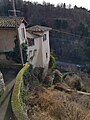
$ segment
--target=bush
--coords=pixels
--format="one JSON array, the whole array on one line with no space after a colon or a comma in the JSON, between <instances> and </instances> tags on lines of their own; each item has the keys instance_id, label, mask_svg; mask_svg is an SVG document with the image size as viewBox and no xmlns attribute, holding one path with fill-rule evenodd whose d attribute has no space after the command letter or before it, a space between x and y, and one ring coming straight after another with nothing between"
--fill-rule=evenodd
<instances>
[{"instance_id":1,"label":"bush","mask_svg":"<svg viewBox=\"0 0 90 120\"><path fill-rule=\"evenodd\" d=\"M55 76L53 82L55 84L61 82L62 82L62 75L60 71L56 69L54 72Z\"/></svg>"},{"instance_id":2,"label":"bush","mask_svg":"<svg viewBox=\"0 0 90 120\"><path fill-rule=\"evenodd\" d=\"M27 45L28 44L24 43L21 45L22 48L23 60L25 64L27 61Z\"/></svg>"},{"instance_id":3,"label":"bush","mask_svg":"<svg viewBox=\"0 0 90 120\"><path fill-rule=\"evenodd\" d=\"M26 87L29 82L30 82L31 74L28 69L27 69L23 75L23 82Z\"/></svg>"},{"instance_id":4,"label":"bush","mask_svg":"<svg viewBox=\"0 0 90 120\"><path fill-rule=\"evenodd\" d=\"M54 69L55 65L55 57L51 55L50 55L49 68L51 71Z\"/></svg>"},{"instance_id":5,"label":"bush","mask_svg":"<svg viewBox=\"0 0 90 120\"><path fill-rule=\"evenodd\" d=\"M6 57L8 60L11 59L17 63L20 63L21 59L20 54L19 42L17 41L19 41L16 35L15 37L15 41L14 39L15 46L13 50L14 51L11 51L7 53L6 52Z\"/></svg>"},{"instance_id":6,"label":"bush","mask_svg":"<svg viewBox=\"0 0 90 120\"><path fill-rule=\"evenodd\" d=\"M54 80L53 76L49 76L51 75L47 76L46 76L43 82L46 87L51 87L53 84L53 78Z\"/></svg>"},{"instance_id":7,"label":"bush","mask_svg":"<svg viewBox=\"0 0 90 120\"><path fill-rule=\"evenodd\" d=\"M15 43L15 47L14 47L13 51L8 52L6 53L6 57L8 60L11 59L17 63L21 63L21 59L20 50L19 41L16 35L14 42ZM22 49L23 61L25 64L27 60L27 48L26 43L23 43L21 46Z\"/></svg>"}]
</instances>

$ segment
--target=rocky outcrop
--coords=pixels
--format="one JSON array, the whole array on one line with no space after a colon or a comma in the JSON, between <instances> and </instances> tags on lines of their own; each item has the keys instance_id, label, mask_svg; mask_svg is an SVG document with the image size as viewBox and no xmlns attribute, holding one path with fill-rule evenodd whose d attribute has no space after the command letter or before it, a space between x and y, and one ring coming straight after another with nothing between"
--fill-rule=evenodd
<instances>
[{"instance_id":1,"label":"rocky outcrop","mask_svg":"<svg viewBox=\"0 0 90 120\"><path fill-rule=\"evenodd\" d=\"M0 71L0 96L5 89L5 85L2 73Z\"/></svg>"}]
</instances>

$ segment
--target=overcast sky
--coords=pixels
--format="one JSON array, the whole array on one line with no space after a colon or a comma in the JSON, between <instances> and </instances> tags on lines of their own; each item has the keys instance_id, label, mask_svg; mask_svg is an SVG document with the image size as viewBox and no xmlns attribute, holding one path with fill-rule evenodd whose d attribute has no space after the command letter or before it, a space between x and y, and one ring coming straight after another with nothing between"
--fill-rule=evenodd
<instances>
[{"instance_id":1,"label":"overcast sky","mask_svg":"<svg viewBox=\"0 0 90 120\"><path fill-rule=\"evenodd\" d=\"M39 3L42 3L42 1L48 2L52 3L56 5L56 4L61 3L71 4L72 6L77 5L78 7L82 7L80 6L87 8L89 11L90 9L90 0L27 0L25 1L30 1L35 2L33 1L37 2L36 1Z\"/></svg>"}]
</instances>

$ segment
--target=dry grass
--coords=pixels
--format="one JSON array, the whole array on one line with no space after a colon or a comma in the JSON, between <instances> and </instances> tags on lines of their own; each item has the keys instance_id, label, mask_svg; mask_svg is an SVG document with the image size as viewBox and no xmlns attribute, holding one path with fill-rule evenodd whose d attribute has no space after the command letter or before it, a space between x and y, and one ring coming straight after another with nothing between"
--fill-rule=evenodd
<instances>
[{"instance_id":1,"label":"dry grass","mask_svg":"<svg viewBox=\"0 0 90 120\"><path fill-rule=\"evenodd\" d=\"M74 75L67 75L63 80L63 81L55 82L57 83L53 84L53 81L58 79L54 79L53 76L47 76L45 80L46 84L51 84L47 87L45 87L45 86L41 84L35 85L30 86L29 89L26 94L25 99L25 103L27 107L27 110L28 116L30 119L31 120L90 120L90 97L86 95L81 95L74 91L78 90L82 90L83 86L83 82L82 81L84 77L77 74L72 74ZM68 89L72 89L72 92L68 91Z\"/></svg>"},{"instance_id":2,"label":"dry grass","mask_svg":"<svg viewBox=\"0 0 90 120\"><path fill-rule=\"evenodd\" d=\"M28 91L27 96L25 98L25 102L28 107L28 115L31 120L90 120L89 115L90 117L90 97L83 95L78 95L77 93L73 93L69 94L64 92L64 91L55 90L54 88L49 88L47 89L41 86L42 87L38 86L40 87L36 87L29 90L31 91Z\"/></svg>"},{"instance_id":3,"label":"dry grass","mask_svg":"<svg viewBox=\"0 0 90 120\"><path fill-rule=\"evenodd\" d=\"M82 80L82 81L85 86L87 90L87 92L90 92L90 74L83 72L80 71L78 74L78 76L80 76Z\"/></svg>"}]
</instances>

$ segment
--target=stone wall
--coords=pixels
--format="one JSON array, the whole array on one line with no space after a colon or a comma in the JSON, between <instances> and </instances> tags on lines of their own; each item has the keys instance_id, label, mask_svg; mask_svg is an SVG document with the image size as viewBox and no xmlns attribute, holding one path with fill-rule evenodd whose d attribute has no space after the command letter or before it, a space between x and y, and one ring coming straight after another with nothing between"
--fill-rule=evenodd
<instances>
[{"instance_id":1,"label":"stone wall","mask_svg":"<svg viewBox=\"0 0 90 120\"><path fill-rule=\"evenodd\" d=\"M15 39L16 33L15 29L0 29L0 52L5 52L12 51L15 45L14 41Z\"/></svg>"},{"instance_id":2,"label":"stone wall","mask_svg":"<svg viewBox=\"0 0 90 120\"><path fill-rule=\"evenodd\" d=\"M8 29L3 28L1 29L0 30L0 63L8 63L9 61L12 62L9 60L7 60L5 53L11 51L12 51L15 45L14 41L15 39L16 34L16 30L12 28Z\"/></svg>"}]
</instances>

